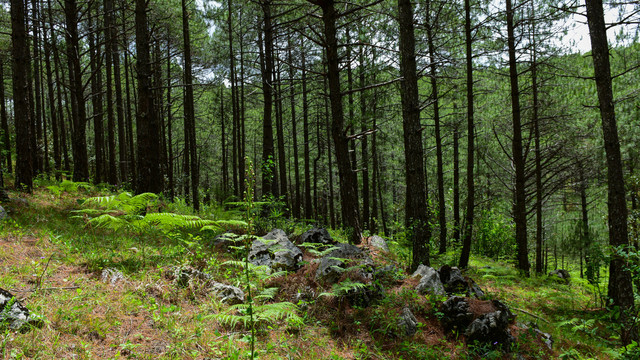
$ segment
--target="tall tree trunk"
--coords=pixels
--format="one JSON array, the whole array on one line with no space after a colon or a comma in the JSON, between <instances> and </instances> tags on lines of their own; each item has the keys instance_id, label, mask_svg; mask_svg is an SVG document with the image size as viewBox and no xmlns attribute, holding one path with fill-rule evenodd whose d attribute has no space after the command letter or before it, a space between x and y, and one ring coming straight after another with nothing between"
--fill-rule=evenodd
<instances>
[{"instance_id":1,"label":"tall tree trunk","mask_svg":"<svg viewBox=\"0 0 640 360\"><path fill-rule=\"evenodd\" d=\"M474 166L475 144L474 105L473 76L473 65L472 42L473 40L471 28L471 7L470 0L465 0L465 34L466 56L466 81L467 113L467 134L468 138L467 155L467 207L465 217L465 228L463 234L463 245L459 265L460 269L468 267L473 233L473 227L475 203Z\"/></svg>"},{"instance_id":2,"label":"tall tree trunk","mask_svg":"<svg viewBox=\"0 0 640 360\"><path fill-rule=\"evenodd\" d=\"M279 181L279 195L284 198L284 202L289 208L290 204L290 198L288 195L287 182L286 159L284 137L283 110L282 101L283 95L281 89L281 78L280 71L281 63L278 61L278 66L274 68L274 76L273 78L276 85L274 86L276 102L275 100L276 116L277 140L278 162L277 160L279 175L278 177ZM277 53L273 58L278 58Z\"/></svg>"},{"instance_id":3,"label":"tall tree trunk","mask_svg":"<svg viewBox=\"0 0 640 360\"><path fill-rule=\"evenodd\" d=\"M457 244L460 240L460 193L459 182L460 178L459 163L459 125L456 118L454 119L453 144L453 218L453 239ZM454 102L453 112L455 117L457 115L457 104Z\"/></svg>"},{"instance_id":4,"label":"tall tree trunk","mask_svg":"<svg viewBox=\"0 0 640 360\"><path fill-rule=\"evenodd\" d=\"M172 93L171 62L171 53L170 40L168 36L167 41L167 131L166 129L167 137L167 166L169 186L169 198L173 201L175 194L174 163L173 165L173 134Z\"/></svg>"},{"instance_id":5,"label":"tall tree trunk","mask_svg":"<svg viewBox=\"0 0 640 360\"><path fill-rule=\"evenodd\" d=\"M120 174L120 179L126 179L134 160L127 159L127 153L134 154L134 149L132 144L127 144L126 128L124 110L124 102L121 76L119 46L118 46L115 28L111 29L111 54L113 66L113 80L115 87L115 96L118 139L118 155ZM109 146L110 156L113 156L113 166L115 166L115 152L116 152L114 123L111 123L109 133ZM117 184L118 179L116 169L114 168L109 170L113 173L114 180ZM111 22L115 27L115 16L111 16L112 20ZM110 120L113 122L113 118Z\"/></svg>"},{"instance_id":6,"label":"tall tree trunk","mask_svg":"<svg viewBox=\"0 0 640 360\"><path fill-rule=\"evenodd\" d=\"M186 0L182 0L183 39L185 52L184 57L184 73L185 85L184 114L186 127L190 138L188 150L190 154L191 166L191 186L193 206L196 212L200 210L199 191L199 177L196 141L194 100L192 74L191 46L190 41L189 17Z\"/></svg>"},{"instance_id":7,"label":"tall tree trunk","mask_svg":"<svg viewBox=\"0 0 640 360\"><path fill-rule=\"evenodd\" d=\"M628 213L626 205L623 169L615 115L608 45L602 0L586 0L587 16L592 48L592 56L601 117L604 142L607 161L609 245L624 252L629 244L627 223ZM608 291L608 295L614 306L618 306L622 311L621 317L622 343L626 345L637 339L637 329L633 326L632 319L634 304L633 288L630 273L623 257L614 252L611 258Z\"/></svg>"},{"instance_id":8,"label":"tall tree trunk","mask_svg":"<svg viewBox=\"0 0 640 360\"><path fill-rule=\"evenodd\" d=\"M40 52L39 38L40 28L38 23L39 19L38 8L36 0L31 0L31 7L32 37L33 53L33 70L32 74L33 82L33 96L31 106L35 116L32 120L35 131L35 157L34 168L37 174L44 171L44 156L42 146L44 142L42 126L43 120L41 101L41 89L40 85L41 81Z\"/></svg>"},{"instance_id":9,"label":"tall tree trunk","mask_svg":"<svg viewBox=\"0 0 640 360\"><path fill-rule=\"evenodd\" d=\"M131 68L129 60L129 52L124 50L125 86L127 107L126 126L119 126L118 133L119 141L119 150L125 149L129 156L123 162L128 165L125 169L128 173L121 174L121 179L124 183L125 179L132 184L137 184L137 164L136 162L133 132L133 124L134 112L137 113L137 108L135 112L133 109L132 103L136 104L134 92L133 101L132 100L131 91L134 86L133 74L129 75ZM126 27L125 12L122 10L122 21L123 33L126 33ZM124 48L128 50L129 46L126 36L124 39ZM126 130L123 135L121 129ZM122 140L125 145L120 144Z\"/></svg>"},{"instance_id":10,"label":"tall tree trunk","mask_svg":"<svg viewBox=\"0 0 640 360\"><path fill-rule=\"evenodd\" d=\"M412 269L417 268L419 264L429 265L429 241L431 236L428 221L429 221L425 190L424 166L422 160L424 155L421 132L420 115L420 105L418 95L415 49L415 40L413 24L413 10L410 0L398 0L398 8L400 63L400 69L403 79L401 83L401 96L403 119L404 149L405 159L406 199L405 223L409 233L409 238L413 245Z\"/></svg>"},{"instance_id":11,"label":"tall tree trunk","mask_svg":"<svg viewBox=\"0 0 640 360\"><path fill-rule=\"evenodd\" d=\"M78 12L76 0L65 0L66 38L70 85L71 107L73 128L72 131L72 148L74 165L73 178L74 181L88 181L89 177L88 161L86 141L86 121L87 123L85 100L83 91L82 70L80 62L80 54L78 28Z\"/></svg>"},{"instance_id":12,"label":"tall tree trunk","mask_svg":"<svg viewBox=\"0 0 640 360\"><path fill-rule=\"evenodd\" d=\"M3 161L0 161L0 168L2 168L6 165L8 173L13 173L12 164L11 147L9 129L6 109L5 88L4 62L4 58L0 58L0 124L2 131L2 142L3 146L0 150L2 153L0 157Z\"/></svg>"},{"instance_id":13,"label":"tall tree trunk","mask_svg":"<svg viewBox=\"0 0 640 360\"><path fill-rule=\"evenodd\" d=\"M272 97L273 81L272 77L273 71L273 30L271 20L271 0L262 0L261 5L263 12L263 29L264 37L261 45L262 53L261 59L262 87L264 100L263 123L262 181L262 195L277 194L277 186L275 168L275 160L273 134L272 113L273 101Z\"/></svg>"},{"instance_id":14,"label":"tall tree trunk","mask_svg":"<svg viewBox=\"0 0 640 360\"><path fill-rule=\"evenodd\" d=\"M118 184L116 161L115 130L115 124L113 102L113 73L117 78L120 74L113 71L114 47L113 43L115 42L113 25L113 5L112 0L104 0L104 21L105 31L105 74L106 72L107 123L107 180L110 184L114 185ZM121 154L121 160L124 155L125 154ZM123 165L121 161L121 166Z\"/></svg>"},{"instance_id":15,"label":"tall tree trunk","mask_svg":"<svg viewBox=\"0 0 640 360\"><path fill-rule=\"evenodd\" d=\"M535 20L532 23L532 67L531 71L533 104L532 121L534 127L535 165L536 209L536 273L541 274L543 271L543 222L542 203L543 199L542 176L542 167L541 163L542 159L540 144L539 113L539 104L538 97L539 95L537 70L537 50L535 24ZM533 1L531 5L532 11L536 11Z\"/></svg>"},{"instance_id":16,"label":"tall tree trunk","mask_svg":"<svg viewBox=\"0 0 640 360\"><path fill-rule=\"evenodd\" d=\"M362 138L361 148L362 160L361 159L362 167L362 210L363 208L362 219L363 228L368 228L370 221L370 203L369 170L368 135L364 135ZM367 124L368 114L366 106L366 93L363 89L360 93L361 132L364 134L367 130ZM359 46L359 61L360 65L359 78L359 85L361 89L365 87L365 65L364 46Z\"/></svg>"},{"instance_id":17,"label":"tall tree trunk","mask_svg":"<svg viewBox=\"0 0 640 360\"><path fill-rule=\"evenodd\" d=\"M443 156L440 118L439 95L438 91L437 72L435 53L435 47L433 37L433 28L435 20L431 20L431 1L427 0L426 4L427 22L426 20L428 46L430 66L431 100L433 102L436 146L437 168L438 211L438 219L440 231L439 236L439 253L445 253L447 250L447 230L445 198L444 183Z\"/></svg>"},{"instance_id":18,"label":"tall tree trunk","mask_svg":"<svg viewBox=\"0 0 640 360\"><path fill-rule=\"evenodd\" d=\"M150 192L159 193L163 190L162 175L160 169L160 131L153 101L153 92L151 83L152 73L150 57L150 39L145 0L136 0L135 16L136 38L136 48L137 60L136 65L138 77L138 109L137 118L138 162L139 162L136 187L136 193Z\"/></svg>"},{"instance_id":19,"label":"tall tree trunk","mask_svg":"<svg viewBox=\"0 0 640 360\"><path fill-rule=\"evenodd\" d=\"M91 85L92 115L94 126L95 167L95 172L94 183L102 183L106 178L105 168L104 147L103 116L102 75L102 71L97 71L102 66L100 49L101 45L99 39L96 45L96 35L99 34L98 26L93 27L93 21L90 13L89 22L89 27L91 31L89 38L90 51L91 55L90 59L91 77Z\"/></svg>"},{"instance_id":20,"label":"tall tree trunk","mask_svg":"<svg viewBox=\"0 0 640 360\"><path fill-rule=\"evenodd\" d=\"M225 196L229 190L228 167L228 161L226 140L225 127L225 119L224 96L224 87L220 87L220 110L221 132L221 139L222 161L222 172L223 192Z\"/></svg>"},{"instance_id":21,"label":"tall tree trunk","mask_svg":"<svg viewBox=\"0 0 640 360\"><path fill-rule=\"evenodd\" d=\"M295 70L293 64L292 50L293 46L290 33L287 37L288 48L287 53L289 65L290 91L290 107L292 130L293 151L294 165L294 177L295 183L293 206L293 217L296 219L300 219L301 196L300 191L300 174L298 152L297 124L295 98L295 84L294 80L295 74Z\"/></svg>"},{"instance_id":22,"label":"tall tree trunk","mask_svg":"<svg viewBox=\"0 0 640 360\"><path fill-rule=\"evenodd\" d=\"M301 73L302 89L303 123L304 157L304 217L311 220L312 214L310 164L309 114L309 110L307 90L306 63L305 51L303 38L301 36Z\"/></svg>"},{"instance_id":23,"label":"tall tree trunk","mask_svg":"<svg viewBox=\"0 0 640 360\"><path fill-rule=\"evenodd\" d=\"M515 169L515 201L513 213L516 230L516 243L517 249L518 269L529 275L530 267L528 256L527 228L526 207L526 192L525 161L523 151L520 100L520 93L518 81L518 74L515 43L514 18L514 12L511 0L506 0L508 42L509 70L510 77L512 113L513 136L512 143L513 161Z\"/></svg>"},{"instance_id":24,"label":"tall tree trunk","mask_svg":"<svg viewBox=\"0 0 640 360\"><path fill-rule=\"evenodd\" d=\"M357 197L357 180L349 158L349 141L344 126L344 115L340 85L340 76L338 52L338 44L336 34L336 22L338 15L333 0L327 0L320 5L322 9L322 19L324 24L325 46L328 68L329 95L331 103L332 123L332 132L339 175L341 200L343 216L349 236L349 241L356 244L360 244L362 235Z\"/></svg>"},{"instance_id":25,"label":"tall tree trunk","mask_svg":"<svg viewBox=\"0 0 640 360\"><path fill-rule=\"evenodd\" d=\"M16 133L16 188L24 191L31 192L33 184L32 180L33 176L32 159L30 151L30 123L31 123L28 98L28 91L27 70L30 65L30 60L25 23L25 8L23 0L11 0L10 13L11 11L12 34L13 84L14 118Z\"/></svg>"}]
</instances>

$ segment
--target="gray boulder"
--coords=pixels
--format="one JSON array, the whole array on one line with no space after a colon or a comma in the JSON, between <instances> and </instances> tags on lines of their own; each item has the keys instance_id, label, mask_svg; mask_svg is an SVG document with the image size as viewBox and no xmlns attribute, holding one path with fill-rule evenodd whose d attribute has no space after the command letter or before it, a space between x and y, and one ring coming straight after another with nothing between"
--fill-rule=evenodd
<instances>
[{"instance_id":1,"label":"gray boulder","mask_svg":"<svg viewBox=\"0 0 640 360\"><path fill-rule=\"evenodd\" d=\"M440 279L439 273L434 269L430 267L426 267L421 270L423 274L419 283L415 289L419 294L423 294L427 293L435 295L446 295L445 289Z\"/></svg>"},{"instance_id":2,"label":"gray boulder","mask_svg":"<svg viewBox=\"0 0 640 360\"><path fill-rule=\"evenodd\" d=\"M0 221L4 220L8 215L6 210L1 206L0 207Z\"/></svg>"},{"instance_id":3,"label":"gray boulder","mask_svg":"<svg viewBox=\"0 0 640 360\"><path fill-rule=\"evenodd\" d=\"M255 240L252 244L252 248L248 255L249 262L258 266L267 266L275 270L282 270L293 271L299 268L298 264L302 259L303 255L301 250L290 241L283 230L275 229L260 239Z\"/></svg>"},{"instance_id":4,"label":"gray boulder","mask_svg":"<svg viewBox=\"0 0 640 360\"><path fill-rule=\"evenodd\" d=\"M381 237L377 235L375 235L369 238L371 247L376 248L385 252L389 252L389 248L386 241Z\"/></svg>"},{"instance_id":5,"label":"gray boulder","mask_svg":"<svg viewBox=\"0 0 640 360\"><path fill-rule=\"evenodd\" d=\"M211 292L222 302L227 304L232 305L243 303L245 299L245 295L243 291L238 288L233 286L220 283L214 282L211 287Z\"/></svg>"},{"instance_id":6,"label":"gray boulder","mask_svg":"<svg viewBox=\"0 0 640 360\"><path fill-rule=\"evenodd\" d=\"M567 284L569 284L570 280L570 275L568 271L563 269L557 269L552 271L547 275L550 277L554 277L562 280Z\"/></svg>"},{"instance_id":7,"label":"gray boulder","mask_svg":"<svg viewBox=\"0 0 640 360\"><path fill-rule=\"evenodd\" d=\"M417 319L408 307L403 307L401 315L398 320L398 327L404 336L410 337L414 335L417 331L417 327L418 323Z\"/></svg>"},{"instance_id":8,"label":"gray boulder","mask_svg":"<svg viewBox=\"0 0 640 360\"><path fill-rule=\"evenodd\" d=\"M329 246L337 243L331 236L326 229L323 228L319 229L315 228L303 233L300 237L300 243L314 243Z\"/></svg>"},{"instance_id":9,"label":"gray boulder","mask_svg":"<svg viewBox=\"0 0 640 360\"><path fill-rule=\"evenodd\" d=\"M426 276L429 270L431 268L425 265L421 264L420 264L413 274L412 273L412 277L416 277L417 276L421 277Z\"/></svg>"},{"instance_id":10,"label":"gray boulder","mask_svg":"<svg viewBox=\"0 0 640 360\"><path fill-rule=\"evenodd\" d=\"M333 250L327 255L322 258L319 266L316 272L316 279L322 279L330 283L336 283L339 279L346 268L353 266L360 266L360 274L365 278L371 278L373 275L373 262L370 257L363 252L360 248L349 244L340 243L336 245L337 248Z\"/></svg>"},{"instance_id":11,"label":"gray boulder","mask_svg":"<svg viewBox=\"0 0 640 360\"><path fill-rule=\"evenodd\" d=\"M11 329L20 331L27 329L27 325L38 326L42 324L41 320L34 318L26 307L15 298L13 294L5 290L0 288L0 328L7 326Z\"/></svg>"}]
</instances>

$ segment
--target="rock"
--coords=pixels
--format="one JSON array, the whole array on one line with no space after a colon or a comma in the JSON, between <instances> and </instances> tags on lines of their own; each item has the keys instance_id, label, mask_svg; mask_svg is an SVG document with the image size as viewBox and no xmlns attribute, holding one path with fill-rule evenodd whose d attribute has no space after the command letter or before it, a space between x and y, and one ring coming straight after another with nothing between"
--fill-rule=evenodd
<instances>
[{"instance_id":1,"label":"rock","mask_svg":"<svg viewBox=\"0 0 640 360\"><path fill-rule=\"evenodd\" d=\"M385 252L389 252L389 249L385 239L377 235L373 235L375 236L370 237L369 241L372 248L373 247L379 249Z\"/></svg>"},{"instance_id":2,"label":"rock","mask_svg":"<svg viewBox=\"0 0 640 360\"><path fill-rule=\"evenodd\" d=\"M427 293L435 295L446 295L445 289L440 279L438 272L434 269L430 267L426 267L426 270L422 269L424 274L415 289L419 294L423 294Z\"/></svg>"},{"instance_id":3,"label":"rock","mask_svg":"<svg viewBox=\"0 0 640 360\"><path fill-rule=\"evenodd\" d=\"M452 296L441 305L440 310L443 314L441 321L443 326L447 331L456 328L460 330L465 329L470 324L473 319L473 314L470 310L469 303L466 298L458 296Z\"/></svg>"},{"instance_id":4,"label":"rock","mask_svg":"<svg viewBox=\"0 0 640 360\"><path fill-rule=\"evenodd\" d=\"M322 279L332 284L338 281L344 269L356 265L361 266L361 275L365 278L371 278L373 274L372 268L373 262L363 251L354 245L340 243L336 245L337 248L333 250L327 255L322 258L319 266L316 272L316 279ZM347 265L343 259L357 260L355 261L348 261Z\"/></svg>"},{"instance_id":5,"label":"rock","mask_svg":"<svg viewBox=\"0 0 640 360\"><path fill-rule=\"evenodd\" d=\"M116 269L112 268L107 268L102 271L101 275L101 279L103 282L110 283L110 285L114 286L115 285L120 281L125 279L123 273Z\"/></svg>"},{"instance_id":6,"label":"rock","mask_svg":"<svg viewBox=\"0 0 640 360\"><path fill-rule=\"evenodd\" d=\"M425 276L429 271L430 267L426 266L427 265L420 264L416 270L412 275L412 277L420 276L421 277Z\"/></svg>"},{"instance_id":7,"label":"rock","mask_svg":"<svg viewBox=\"0 0 640 360\"><path fill-rule=\"evenodd\" d=\"M557 269L553 271L552 271L547 275L550 277L555 277L564 280L565 284L569 284L570 280L570 275L568 271L563 269Z\"/></svg>"},{"instance_id":8,"label":"rock","mask_svg":"<svg viewBox=\"0 0 640 360\"><path fill-rule=\"evenodd\" d=\"M448 265L443 265L439 270L440 278L442 282L447 293L466 293L469 286L462 273L457 267L452 267Z\"/></svg>"},{"instance_id":9,"label":"rock","mask_svg":"<svg viewBox=\"0 0 640 360\"><path fill-rule=\"evenodd\" d=\"M1 206L0 207L0 221L4 220L8 215L5 209Z\"/></svg>"},{"instance_id":10,"label":"rock","mask_svg":"<svg viewBox=\"0 0 640 360\"><path fill-rule=\"evenodd\" d=\"M537 328L534 328L534 332L538 335L550 351L551 349L552 351L554 341L551 335L543 332Z\"/></svg>"},{"instance_id":11,"label":"rock","mask_svg":"<svg viewBox=\"0 0 640 360\"><path fill-rule=\"evenodd\" d=\"M516 315L511 312L507 305L502 302L498 300L492 300L492 304L497 311L501 311L505 313L507 316L509 324L510 323L514 322L516 317Z\"/></svg>"},{"instance_id":12,"label":"rock","mask_svg":"<svg viewBox=\"0 0 640 360\"><path fill-rule=\"evenodd\" d=\"M302 234L300 238L300 243L314 243L328 246L336 244L336 242L330 235L326 229L322 228L320 229L314 228Z\"/></svg>"},{"instance_id":13,"label":"rock","mask_svg":"<svg viewBox=\"0 0 640 360\"><path fill-rule=\"evenodd\" d=\"M175 284L179 287L187 287L191 281L197 280L198 281L207 282L211 280L211 276L208 274L194 268L190 266L181 266L174 269L171 275L173 278Z\"/></svg>"},{"instance_id":14,"label":"rock","mask_svg":"<svg viewBox=\"0 0 640 360\"><path fill-rule=\"evenodd\" d=\"M478 299L481 299L485 297L485 293L484 292L477 284L473 279L467 278L466 278L468 285L467 296L470 297L474 297Z\"/></svg>"},{"instance_id":15,"label":"rock","mask_svg":"<svg viewBox=\"0 0 640 360\"><path fill-rule=\"evenodd\" d=\"M404 336L411 337L417 332L417 328L418 322L416 318L407 306L402 309L402 313L398 321L398 329L402 332Z\"/></svg>"},{"instance_id":16,"label":"rock","mask_svg":"<svg viewBox=\"0 0 640 360\"><path fill-rule=\"evenodd\" d=\"M509 324L509 315L505 312L499 310L494 312L483 315L476 319L469 325L465 331L465 335L467 338L467 343L479 342L482 343L488 343L495 346L498 345L505 346L510 344L514 339L511 335L508 328Z\"/></svg>"},{"instance_id":17,"label":"rock","mask_svg":"<svg viewBox=\"0 0 640 360\"><path fill-rule=\"evenodd\" d=\"M21 331L26 330L28 325L37 326L42 326L42 321L32 316L27 308L14 297L16 296L5 290L0 288L0 328L6 326L13 330Z\"/></svg>"},{"instance_id":18,"label":"rock","mask_svg":"<svg viewBox=\"0 0 640 360\"><path fill-rule=\"evenodd\" d=\"M268 266L275 270L282 270L293 271L299 268L298 263L302 261L303 256L302 251L291 242L286 235L283 230L275 229L260 239L255 240L252 244L252 248L248 255L249 262L258 266Z\"/></svg>"},{"instance_id":19,"label":"rock","mask_svg":"<svg viewBox=\"0 0 640 360\"><path fill-rule=\"evenodd\" d=\"M245 297L244 292L240 289L233 286L215 282L211 285L211 290L214 295L215 296L220 299L221 302L231 305L239 304L244 302Z\"/></svg>"}]
</instances>

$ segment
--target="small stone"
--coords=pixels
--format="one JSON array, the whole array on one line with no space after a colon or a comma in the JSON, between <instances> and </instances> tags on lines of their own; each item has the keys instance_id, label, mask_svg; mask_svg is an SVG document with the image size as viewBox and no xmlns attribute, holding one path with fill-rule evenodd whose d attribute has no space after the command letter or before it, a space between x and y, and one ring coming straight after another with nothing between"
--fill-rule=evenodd
<instances>
[{"instance_id":1,"label":"small stone","mask_svg":"<svg viewBox=\"0 0 640 360\"><path fill-rule=\"evenodd\" d=\"M0 207L0 221L5 219L8 215L6 210L1 206Z\"/></svg>"},{"instance_id":2,"label":"small stone","mask_svg":"<svg viewBox=\"0 0 640 360\"><path fill-rule=\"evenodd\" d=\"M461 272L457 267L452 267L448 265L443 265L439 270L440 278L442 282L447 293L466 293L468 288L468 284Z\"/></svg>"},{"instance_id":3,"label":"small stone","mask_svg":"<svg viewBox=\"0 0 640 360\"><path fill-rule=\"evenodd\" d=\"M211 275L203 272L190 266L180 266L175 268L170 276L173 277L174 283L179 287L187 287L191 281L198 280L203 282L207 282L211 280Z\"/></svg>"},{"instance_id":4,"label":"small stone","mask_svg":"<svg viewBox=\"0 0 640 360\"><path fill-rule=\"evenodd\" d=\"M389 252L389 248L385 239L377 235L373 235L375 236L370 237L369 241L372 248L373 247L379 249L385 252Z\"/></svg>"},{"instance_id":5,"label":"small stone","mask_svg":"<svg viewBox=\"0 0 640 360\"><path fill-rule=\"evenodd\" d=\"M417 327L418 323L417 319L407 306L402 309L402 313L398 321L398 326L403 335L409 337L413 336L417 331Z\"/></svg>"},{"instance_id":6,"label":"small stone","mask_svg":"<svg viewBox=\"0 0 640 360\"><path fill-rule=\"evenodd\" d=\"M211 287L212 293L222 302L227 304L232 305L243 303L245 299L245 295L243 291L238 288L233 286L220 283L214 282Z\"/></svg>"}]
</instances>

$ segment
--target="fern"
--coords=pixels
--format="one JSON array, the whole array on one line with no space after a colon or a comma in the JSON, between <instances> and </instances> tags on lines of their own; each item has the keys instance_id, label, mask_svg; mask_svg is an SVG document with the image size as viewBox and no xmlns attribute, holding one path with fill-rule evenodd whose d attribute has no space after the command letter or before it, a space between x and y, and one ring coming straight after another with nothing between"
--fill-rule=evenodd
<instances>
[{"instance_id":1,"label":"fern","mask_svg":"<svg viewBox=\"0 0 640 360\"><path fill-rule=\"evenodd\" d=\"M123 229L123 228L127 228L131 226L130 222L124 219L119 217L115 217L109 214L104 214L90 220L87 224L99 228L108 229L116 231Z\"/></svg>"},{"instance_id":2,"label":"fern","mask_svg":"<svg viewBox=\"0 0 640 360\"><path fill-rule=\"evenodd\" d=\"M281 320L286 320L291 323L298 324L304 322L297 313L298 309L296 305L290 302L278 302L276 303L270 303L259 305L253 305L253 309L254 321L257 326L271 324ZM222 325L230 327L234 327L242 324L243 328L247 328L251 321L250 317L249 304L238 304L230 307L226 312L208 316L215 319Z\"/></svg>"},{"instance_id":3,"label":"fern","mask_svg":"<svg viewBox=\"0 0 640 360\"><path fill-rule=\"evenodd\" d=\"M325 296L326 297L340 297L346 295L351 292L357 291L366 287L366 284L359 282L352 281L351 279L347 279L339 283L333 284L331 292L324 292L319 295L319 297Z\"/></svg>"}]
</instances>

